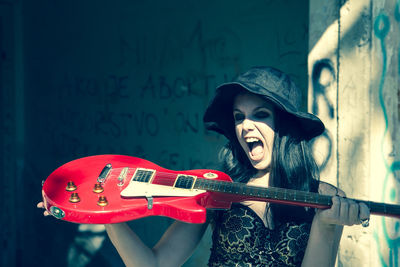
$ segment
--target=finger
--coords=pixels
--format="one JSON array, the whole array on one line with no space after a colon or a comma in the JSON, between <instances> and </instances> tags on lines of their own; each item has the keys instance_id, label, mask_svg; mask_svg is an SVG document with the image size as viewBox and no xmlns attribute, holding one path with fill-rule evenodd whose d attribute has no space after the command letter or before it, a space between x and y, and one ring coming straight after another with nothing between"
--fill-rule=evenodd
<instances>
[{"instance_id":1,"label":"finger","mask_svg":"<svg viewBox=\"0 0 400 267\"><path fill-rule=\"evenodd\" d=\"M338 196L334 196L333 198L332 196L332 205L330 210L331 212L332 217L338 217L340 213L341 203L340 198Z\"/></svg>"},{"instance_id":2,"label":"finger","mask_svg":"<svg viewBox=\"0 0 400 267\"><path fill-rule=\"evenodd\" d=\"M366 204L364 203L359 203L359 220L366 219L370 218L370 211Z\"/></svg>"},{"instance_id":3,"label":"finger","mask_svg":"<svg viewBox=\"0 0 400 267\"><path fill-rule=\"evenodd\" d=\"M341 197L344 198L346 197L346 195L342 190L338 189L337 190L337 194L335 194Z\"/></svg>"},{"instance_id":4,"label":"finger","mask_svg":"<svg viewBox=\"0 0 400 267\"><path fill-rule=\"evenodd\" d=\"M332 199L332 204L330 208L325 210L319 210L319 216L327 223L335 223L335 222L339 216L340 210L340 198L337 196L333 196Z\"/></svg>"},{"instance_id":5,"label":"finger","mask_svg":"<svg viewBox=\"0 0 400 267\"><path fill-rule=\"evenodd\" d=\"M44 203L43 202L39 202L37 205L37 208L44 208Z\"/></svg>"},{"instance_id":6,"label":"finger","mask_svg":"<svg viewBox=\"0 0 400 267\"><path fill-rule=\"evenodd\" d=\"M359 204L354 201L350 200L349 203L349 224L351 225L358 224L360 220L359 217Z\"/></svg>"},{"instance_id":7,"label":"finger","mask_svg":"<svg viewBox=\"0 0 400 267\"><path fill-rule=\"evenodd\" d=\"M46 209L43 213L44 217L45 216L51 215L50 214Z\"/></svg>"},{"instance_id":8,"label":"finger","mask_svg":"<svg viewBox=\"0 0 400 267\"><path fill-rule=\"evenodd\" d=\"M340 207L339 220L343 222L348 222L349 218L349 201L347 199L343 199L343 197L340 201Z\"/></svg>"}]
</instances>

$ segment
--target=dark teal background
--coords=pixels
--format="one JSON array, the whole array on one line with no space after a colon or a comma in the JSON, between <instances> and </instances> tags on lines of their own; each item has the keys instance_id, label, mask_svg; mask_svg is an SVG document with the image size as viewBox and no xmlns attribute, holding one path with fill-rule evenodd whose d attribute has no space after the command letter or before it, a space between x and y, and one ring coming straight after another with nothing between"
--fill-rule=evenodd
<instances>
[{"instance_id":1,"label":"dark teal background","mask_svg":"<svg viewBox=\"0 0 400 267\"><path fill-rule=\"evenodd\" d=\"M41 183L57 166L77 158L97 154L124 154L145 158L168 169L218 168L217 159L218 151L225 139L205 130L202 123L202 115L218 84L230 80L239 73L254 65L271 65L288 72L304 90L304 108L306 104L308 33L308 1L289 0L263 1L210 1L44 1L23 1L22 50L24 86L23 91L24 114L22 123L24 131L23 206L24 213L17 219L20 231L18 258L19 266L31 266L34 261L39 266L85 266L124 266L103 231L43 217L40 211L34 208L41 197ZM165 218L147 218L129 223L148 245L153 246L172 220ZM195 254L184 266L204 266L208 259L210 240L209 231Z\"/></svg>"}]
</instances>

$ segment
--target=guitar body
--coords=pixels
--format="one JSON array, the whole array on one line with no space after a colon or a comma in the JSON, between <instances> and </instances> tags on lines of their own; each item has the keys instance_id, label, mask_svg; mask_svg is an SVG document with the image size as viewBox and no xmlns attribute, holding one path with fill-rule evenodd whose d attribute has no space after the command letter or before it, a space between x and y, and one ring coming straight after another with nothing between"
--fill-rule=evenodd
<instances>
[{"instance_id":1,"label":"guitar body","mask_svg":"<svg viewBox=\"0 0 400 267\"><path fill-rule=\"evenodd\" d=\"M130 156L116 155L101 155L82 158L70 162L63 165L50 174L43 185L42 192L45 208L55 217L69 222L95 224L106 224L123 222L149 216L164 216L190 223L204 223L206 219L206 208L230 209L231 203L221 198L221 194L200 190L175 188L174 184L179 176L193 176L224 181L231 181L230 177L221 172L210 170L176 171L168 170L146 160ZM104 170L106 165L111 163L111 168ZM139 181L149 177L149 181ZM98 178L103 171L103 177ZM162 192L159 197L156 192ZM93 191L97 185L97 191Z\"/></svg>"}]
</instances>

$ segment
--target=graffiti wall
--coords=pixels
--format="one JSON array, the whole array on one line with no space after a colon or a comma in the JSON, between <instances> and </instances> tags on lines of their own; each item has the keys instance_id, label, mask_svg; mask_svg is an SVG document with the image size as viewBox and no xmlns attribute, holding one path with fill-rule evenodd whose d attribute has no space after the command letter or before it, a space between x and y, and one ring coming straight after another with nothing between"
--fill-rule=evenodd
<instances>
[{"instance_id":1,"label":"graffiti wall","mask_svg":"<svg viewBox=\"0 0 400 267\"><path fill-rule=\"evenodd\" d=\"M315 148L326 180L340 187L346 192L348 197L387 203L399 203L398 191L399 159L399 77L399 1L351 1L328 3L310 2L310 11L309 96L309 108L321 116L328 128L324 136L314 142L321 145ZM354 227L345 227L338 257L338 266L399 266L399 220L383 216L372 216L370 228ZM312 20L319 20L324 12L329 14L330 19L321 26L312 28Z\"/></svg>"}]
</instances>

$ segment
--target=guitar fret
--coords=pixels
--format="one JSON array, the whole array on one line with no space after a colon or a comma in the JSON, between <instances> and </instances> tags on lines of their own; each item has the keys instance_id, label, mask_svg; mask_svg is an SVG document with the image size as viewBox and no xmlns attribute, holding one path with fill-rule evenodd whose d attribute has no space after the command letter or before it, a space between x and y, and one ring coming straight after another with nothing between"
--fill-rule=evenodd
<instances>
[{"instance_id":1,"label":"guitar fret","mask_svg":"<svg viewBox=\"0 0 400 267\"><path fill-rule=\"evenodd\" d=\"M235 192L236 194L240 194L240 187L241 186L237 185L235 187Z\"/></svg>"},{"instance_id":2,"label":"guitar fret","mask_svg":"<svg viewBox=\"0 0 400 267\"><path fill-rule=\"evenodd\" d=\"M261 197L263 195L261 191L262 190L258 190L257 192L257 196Z\"/></svg>"},{"instance_id":3,"label":"guitar fret","mask_svg":"<svg viewBox=\"0 0 400 267\"><path fill-rule=\"evenodd\" d=\"M247 195L251 195L251 191L250 187L247 187L246 189L246 193Z\"/></svg>"},{"instance_id":4,"label":"guitar fret","mask_svg":"<svg viewBox=\"0 0 400 267\"><path fill-rule=\"evenodd\" d=\"M221 183L221 191L226 192L226 185Z\"/></svg>"},{"instance_id":5,"label":"guitar fret","mask_svg":"<svg viewBox=\"0 0 400 267\"><path fill-rule=\"evenodd\" d=\"M214 191L215 191L215 186L216 182L214 181L212 181L211 184L211 190Z\"/></svg>"},{"instance_id":6,"label":"guitar fret","mask_svg":"<svg viewBox=\"0 0 400 267\"><path fill-rule=\"evenodd\" d=\"M266 197L268 191L264 189L261 189L260 191L261 197Z\"/></svg>"},{"instance_id":7,"label":"guitar fret","mask_svg":"<svg viewBox=\"0 0 400 267\"><path fill-rule=\"evenodd\" d=\"M232 192L232 184L229 184L228 188L227 186L228 192Z\"/></svg>"},{"instance_id":8,"label":"guitar fret","mask_svg":"<svg viewBox=\"0 0 400 267\"><path fill-rule=\"evenodd\" d=\"M213 182L212 190L214 190L215 192L216 188L216 182Z\"/></svg>"},{"instance_id":9,"label":"guitar fret","mask_svg":"<svg viewBox=\"0 0 400 267\"><path fill-rule=\"evenodd\" d=\"M236 187L233 183L230 187L232 193L236 193L235 192Z\"/></svg>"},{"instance_id":10,"label":"guitar fret","mask_svg":"<svg viewBox=\"0 0 400 267\"><path fill-rule=\"evenodd\" d=\"M256 191L258 191L254 188L252 188L251 192L252 190L252 194L253 196L256 195Z\"/></svg>"},{"instance_id":11,"label":"guitar fret","mask_svg":"<svg viewBox=\"0 0 400 267\"><path fill-rule=\"evenodd\" d=\"M235 186L235 193L238 194L239 194L239 186Z\"/></svg>"}]
</instances>

